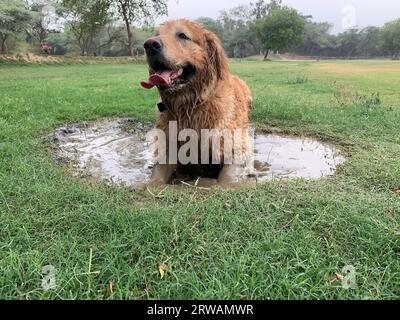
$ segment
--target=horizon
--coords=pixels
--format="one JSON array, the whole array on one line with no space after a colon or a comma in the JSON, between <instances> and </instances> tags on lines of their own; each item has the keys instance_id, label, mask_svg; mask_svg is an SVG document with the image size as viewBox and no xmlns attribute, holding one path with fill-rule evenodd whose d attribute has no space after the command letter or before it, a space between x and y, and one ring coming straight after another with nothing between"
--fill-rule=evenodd
<instances>
[{"instance_id":1,"label":"horizon","mask_svg":"<svg viewBox=\"0 0 400 320\"><path fill-rule=\"evenodd\" d=\"M283 0L284 4L294 8L305 15L312 15L314 22L328 22L333 25L332 32L339 33L354 27L363 28L370 26L381 26L388 22L400 17L400 3L389 0L382 0L378 2L371 0L327 0L323 1L313 0ZM156 23L160 23L166 20L172 19L185 18L195 20L201 17L209 17L214 19L218 18L221 10L228 10L242 4L249 4L256 0L221 0L217 2L210 0L204 0L200 3L197 3L192 0L169 0L168 5L169 12L167 17L163 16L156 20Z\"/></svg>"}]
</instances>

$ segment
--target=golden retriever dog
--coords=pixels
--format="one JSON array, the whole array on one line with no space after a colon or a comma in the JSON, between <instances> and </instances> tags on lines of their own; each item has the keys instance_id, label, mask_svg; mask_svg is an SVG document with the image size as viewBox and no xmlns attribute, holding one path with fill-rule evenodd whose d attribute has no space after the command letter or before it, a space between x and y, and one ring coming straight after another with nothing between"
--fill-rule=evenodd
<instances>
[{"instance_id":1,"label":"golden retriever dog","mask_svg":"<svg viewBox=\"0 0 400 320\"><path fill-rule=\"evenodd\" d=\"M168 137L169 125L172 121L177 123L178 132L185 129L191 129L195 131L201 136L201 131L205 129L212 130L223 130L240 131L244 133L239 148L243 158L248 158L251 148L248 137L249 115L252 105L252 97L249 89L245 82L230 73L228 69L228 59L219 39L215 34L194 21L182 19L165 22L157 28L153 37L147 40L144 46L149 66L150 78L140 84L147 89L158 87L160 99L156 128L164 131ZM238 182L237 178L244 166L231 163L227 164L221 160L218 167L217 179L221 185L229 185ZM164 185L170 182L179 165L175 163L157 164L153 171L151 185ZM213 159L221 159L226 147L224 143L221 147L210 146Z\"/></svg>"}]
</instances>

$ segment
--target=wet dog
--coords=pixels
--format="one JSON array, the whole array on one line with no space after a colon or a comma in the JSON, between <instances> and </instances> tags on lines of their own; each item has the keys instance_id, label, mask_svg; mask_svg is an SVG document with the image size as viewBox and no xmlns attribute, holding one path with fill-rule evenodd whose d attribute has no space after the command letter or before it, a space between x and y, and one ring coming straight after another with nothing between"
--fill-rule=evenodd
<instances>
[{"instance_id":1,"label":"wet dog","mask_svg":"<svg viewBox=\"0 0 400 320\"><path fill-rule=\"evenodd\" d=\"M165 131L167 138L171 122L176 122L178 131L186 129L191 129L198 133L200 138L202 129L237 132L242 131L243 135L239 147L222 143L221 146L210 145L210 151L212 160L219 159L218 182L223 185L235 184L237 175L244 166L236 164L224 162L223 157L226 148L236 148L241 154L241 158L245 159L250 155L251 147L248 137L249 115L252 105L252 99L251 92L245 82L230 73L228 69L228 60L220 41L216 35L196 22L182 19L169 21L159 26L156 30L154 36L147 40L144 46L149 67L149 79L141 83L144 88L149 89L157 86L160 96L156 128ZM151 185L160 185L169 184L180 163L157 164L154 169L151 181ZM170 152L167 142L166 153Z\"/></svg>"}]
</instances>

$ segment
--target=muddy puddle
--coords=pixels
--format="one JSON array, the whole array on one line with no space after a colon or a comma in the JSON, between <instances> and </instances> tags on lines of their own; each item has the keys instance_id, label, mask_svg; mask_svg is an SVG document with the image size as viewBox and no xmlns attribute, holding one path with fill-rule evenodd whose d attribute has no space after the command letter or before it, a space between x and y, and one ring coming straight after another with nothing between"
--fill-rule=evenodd
<instances>
[{"instance_id":1,"label":"muddy puddle","mask_svg":"<svg viewBox=\"0 0 400 320\"><path fill-rule=\"evenodd\" d=\"M129 119L110 119L94 122L68 125L56 129L52 137L55 145L56 157L59 161L72 163L74 175L88 179L101 180L111 184L121 184L131 187L148 182L154 165L150 145L146 138L146 133L153 128L153 124L137 122ZM331 145L308 138L293 137L276 134L267 134L256 131L254 146L255 170L254 174L258 183L268 182L274 179L291 179L296 178L317 179L334 174L338 165L342 164L345 160L338 150ZM216 184L216 180L204 179L204 184L208 186ZM203 184L197 180L197 185Z\"/></svg>"}]
</instances>

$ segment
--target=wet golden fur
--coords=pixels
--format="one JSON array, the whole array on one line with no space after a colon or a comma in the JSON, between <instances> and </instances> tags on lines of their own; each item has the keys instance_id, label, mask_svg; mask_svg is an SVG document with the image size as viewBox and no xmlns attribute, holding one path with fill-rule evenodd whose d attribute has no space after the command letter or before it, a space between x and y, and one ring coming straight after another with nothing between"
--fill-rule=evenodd
<instances>
[{"instance_id":1,"label":"wet golden fur","mask_svg":"<svg viewBox=\"0 0 400 320\"><path fill-rule=\"evenodd\" d=\"M168 107L168 112L158 113L157 128L168 134L169 121L178 121L178 131L185 129L194 129L200 134L202 129L236 130L241 129L247 133L249 124L249 114L252 102L251 92L245 82L230 73L228 69L228 60L220 41L216 35L195 22L187 20L173 20L162 24L156 31L155 36L161 39L164 45L164 57L171 69L181 67L188 63L196 67L196 74L187 85L181 88L164 91L160 90L161 101ZM190 37L190 41L179 41L176 36L178 32L183 32ZM246 138L243 145L243 151L246 155L250 149L249 143Z\"/></svg>"}]
</instances>

